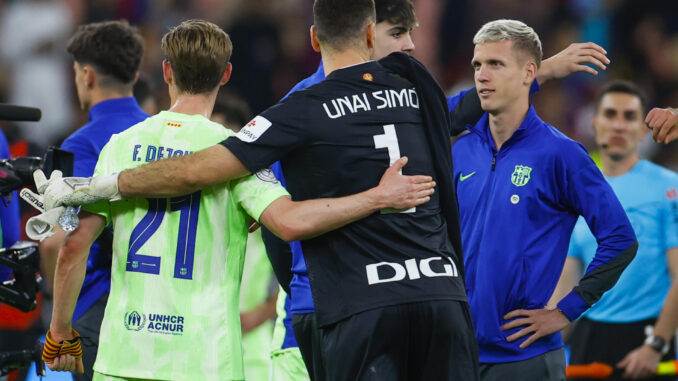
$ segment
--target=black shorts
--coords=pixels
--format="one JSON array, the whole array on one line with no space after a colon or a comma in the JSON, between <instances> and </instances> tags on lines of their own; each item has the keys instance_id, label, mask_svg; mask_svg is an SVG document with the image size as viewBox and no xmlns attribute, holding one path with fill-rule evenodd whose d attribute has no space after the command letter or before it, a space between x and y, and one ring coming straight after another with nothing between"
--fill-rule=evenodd
<instances>
[{"instance_id":1,"label":"black shorts","mask_svg":"<svg viewBox=\"0 0 678 381\"><path fill-rule=\"evenodd\" d=\"M615 365L620 361L631 351L642 345L645 339L645 327L654 325L657 319L651 319L629 323L608 323L598 322L585 318L581 318L574 327L567 341L570 348L570 364L587 364L595 361ZM671 346L668 354L664 356L662 360L671 360L675 358L675 351L672 339ZM616 373L606 380L626 380ZM666 380L666 378L647 378L646 380Z\"/></svg>"},{"instance_id":2,"label":"black shorts","mask_svg":"<svg viewBox=\"0 0 678 381\"><path fill-rule=\"evenodd\" d=\"M307 313L303 314L294 314L292 319L294 334L309 375L312 381L324 381L324 368L321 355L321 336L316 321L314 313Z\"/></svg>"},{"instance_id":3,"label":"black shorts","mask_svg":"<svg viewBox=\"0 0 678 381\"><path fill-rule=\"evenodd\" d=\"M325 376L328 381L383 380L395 381L428 380L473 381L479 379L478 368L478 349L467 302L451 301L429 301L425 302L403 304L375 309L356 314L339 322L320 329L322 333L322 357L325 368Z\"/></svg>"}]
</instances>

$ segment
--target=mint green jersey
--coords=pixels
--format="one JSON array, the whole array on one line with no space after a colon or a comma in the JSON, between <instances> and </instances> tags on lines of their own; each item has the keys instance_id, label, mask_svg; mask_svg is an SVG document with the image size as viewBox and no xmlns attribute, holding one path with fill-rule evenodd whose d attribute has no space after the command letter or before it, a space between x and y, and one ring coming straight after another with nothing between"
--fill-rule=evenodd
<instances>
[{"instance_id":1,"label":"mint green jersey","mask_svg":"<svg viewBox=\"0 0 678 381\"><path fill-rule=\"evenodd\" d=\"M100 203L84 208L112 220L114 232L111 290L101 329L98 353L94 368L98 372L112 376L170 380L243 380L241 333L239 317L239 287L242 274L249 215L258 220L265 209L275 200L288 194L269 173L257 173L188 195L169 199L138 199ZM208 147L232 135L231 131L198 115L187 115L164 111L112 137L101 153L95 171L95 175L109 174L168 157L183 156Z\"/></svg>"}]
</instances>

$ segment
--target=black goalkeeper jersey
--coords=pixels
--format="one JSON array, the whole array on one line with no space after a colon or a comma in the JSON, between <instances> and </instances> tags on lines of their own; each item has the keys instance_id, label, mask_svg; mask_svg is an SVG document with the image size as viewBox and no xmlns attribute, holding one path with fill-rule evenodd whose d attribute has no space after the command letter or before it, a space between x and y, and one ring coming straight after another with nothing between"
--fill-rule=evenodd
<instances>
[{"instance_id":1,"label":"black goalkeeper jersey","mask_svg":"<svg viewBox=\"0 0 678 381\"><path fill-rule=\"evenodd\" d=\"M257 116L235 136L221 143L231 151L254 173L280 159L292 200L341 197L364 191L377 185L384 171L402 155L410 158L402 173L408 175L435 175L426 133L423 128L419 97L412 83L394 74L377 62L372 61L334 71L321 83L296 93ZM436 192L429 202L406 211L385 210L326 234L301 242L306 260L318 321L322 327L354 314L377 307L419 301L442 300L466 300L461 264L457 263L444 218L441 214L440 197L450 197Z\"/></svg>"}]
</instances>

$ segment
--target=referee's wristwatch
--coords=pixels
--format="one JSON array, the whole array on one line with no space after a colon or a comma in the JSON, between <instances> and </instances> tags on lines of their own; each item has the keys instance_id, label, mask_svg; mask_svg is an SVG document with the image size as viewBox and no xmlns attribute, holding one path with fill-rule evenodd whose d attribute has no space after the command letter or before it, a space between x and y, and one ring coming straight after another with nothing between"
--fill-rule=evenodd
<instances>
[{"instance_id":1,"label":"referee's wristwatch","mask_svg":"<svg viewBox=\"0 0 678 381\"><path fill-rule=\"evenodd\" d=\"M664 338L657 336L651 335L646 338L644 343L650 346L654 350L662 355L664 355L668 353L670 345Z\"/></svg>"}]
</instances>

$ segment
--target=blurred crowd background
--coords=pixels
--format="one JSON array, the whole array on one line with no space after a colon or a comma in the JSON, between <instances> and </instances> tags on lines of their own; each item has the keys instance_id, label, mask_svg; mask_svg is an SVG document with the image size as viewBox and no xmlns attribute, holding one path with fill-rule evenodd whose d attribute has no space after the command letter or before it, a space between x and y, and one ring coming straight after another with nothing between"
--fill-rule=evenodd
<instances>
[{"instance_id":1,"label":"blurred crowd background","mask_svg":"<svg viewBox=\"0 0 678 381\"><path fill-rule=\"evenodd\" d=\"M79 109L73 82L72 62L64 50L68 39L78 24L111 19L127 19L141 30L146 42L146 51L142 65L142 83L138 86L137 95L151 114L169 106L166 87L162 80L160 38L171 27L186 19L201 18L217 23L230 34L234 44L233 63L234 75L221 94L226 103L247 105L250 113L256 113L275 103L298 81L315 71L320 56L310 48L308 30L312 22L312 0L0 0L0 102L40 107L43 112L42 121L35 123L12 123L0 121L0 125L11 143L29 142L13 152L41 155L47 146L60 144L63 139L87 120L87 114ZM535 29L542 39L545 57L551 56L572 42L592 41L604 46L612 62L607 71L596 77L585 74L576 74L564 80L548 83L532 99L542 118L592 149L591 102L597 88L607 79L622 78L637 82L650 94L651 106L678 106L678 23L674 20L678 12L678 1L654 0L414 0L420 25L412 34L416 47L414 54L434 72L444 89L454 92L474 85L470 63L473 49L472 36L484 22L499 18L518 18ZM648 143L642 148L645 156L667 167L678 170L678 157L674 145L661 146Z\"/></svg>"}]
</instances>

